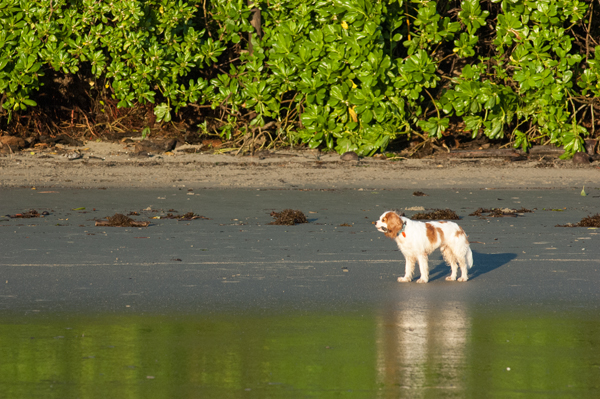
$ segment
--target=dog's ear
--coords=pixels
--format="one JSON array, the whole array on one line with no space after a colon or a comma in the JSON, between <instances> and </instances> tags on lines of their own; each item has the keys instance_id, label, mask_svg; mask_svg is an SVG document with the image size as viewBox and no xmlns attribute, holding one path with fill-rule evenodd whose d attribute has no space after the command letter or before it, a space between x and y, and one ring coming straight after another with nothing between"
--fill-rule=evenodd
<instances>
[{"instance_id":1,"label":"dog's ear","mask_svg":"<svg viewBox=\"0 0 600 399\"><path fill-rule=\"evenodd\" d=\"M398 235L401 229L402 229L403 223L400 217L394 212L388 212L384 217L382 221L386 223L387 227L387 232L384 232L386 236L394 240Z\"/></svg>"}]
</instances>

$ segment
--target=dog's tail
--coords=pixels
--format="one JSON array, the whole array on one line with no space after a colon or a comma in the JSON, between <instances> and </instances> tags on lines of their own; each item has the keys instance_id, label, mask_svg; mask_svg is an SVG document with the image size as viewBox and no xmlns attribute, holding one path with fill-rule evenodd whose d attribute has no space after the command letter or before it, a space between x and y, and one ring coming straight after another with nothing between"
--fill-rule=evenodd
<instances>
[{"instance_id":1,"label":"dog's tail","mask_svg":"<svg viewBox=\"0 0 600 399\"><path fill-rule=\"evenodd\" d=\"M467 265L468 269L472 268L473 264L473 257L472 252L470 248L471 247L468 247L467 258Z\"/></svg>"}]
</instances>

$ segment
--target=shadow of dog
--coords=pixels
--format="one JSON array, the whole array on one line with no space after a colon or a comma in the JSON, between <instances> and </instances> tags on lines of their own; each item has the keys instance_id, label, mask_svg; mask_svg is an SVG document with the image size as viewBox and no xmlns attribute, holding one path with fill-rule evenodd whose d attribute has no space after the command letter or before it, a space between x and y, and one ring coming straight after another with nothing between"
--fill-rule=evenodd
<instances>
[{"instance_id":1,"label":"shadow of dog","mask_svg":"<svg viewBox=\"0 0 600 399\"><path fill-rule=\"evenodd\" d=\"M468 275L470 280L474 279L482 275L492 271L505 265L517 257L517 254L513 253L504 253L490 254L480 253L473 251L473 267L469 271ZM445 277L448 273L450 269L449 267L440 257L441 263L431 270L429 281L433 281Z\"/></svg>"}]
</instances>

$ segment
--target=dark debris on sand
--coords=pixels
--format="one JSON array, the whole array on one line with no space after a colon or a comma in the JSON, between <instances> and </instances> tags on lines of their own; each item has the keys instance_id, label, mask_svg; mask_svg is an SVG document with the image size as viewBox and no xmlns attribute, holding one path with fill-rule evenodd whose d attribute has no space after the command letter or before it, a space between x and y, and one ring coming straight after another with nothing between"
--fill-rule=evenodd
<instances>
[{"instance_id":1,"label":"dark debris on sand","mask_svg":"<svg viewBox=\"0 0 600 399\"><path fill-rule=\"evenodd\" d=\"M584 218L579 222L575 224L568 223L564 225L557 225L554 227L600 227L600 214L596 214L592 216L588 216Z\"/></svg>"},{"instance_id":2,"label":"dark debris on sand","mask_svg":"<svg viewBox=\"0 0 600 399\"><path fill-rule=\"evenodd\" d=\"M458 215L453 211L449 209L435 209L429 212L424 212L418 213L412 216L411 219L416 220L456 220L460 219Z\"/></svg>"},{"instance_id":3,"label":"dark debris on sand","mask_svg":"<svg viewBox=\"0 0 600 399\"><path fill-rule=\"evenodd\" d=\"M411 195L416 196L428 196L428 195L420 191L416 191Z\"/></svg>"},{"instance_id":4,"label":"dark debris on sand","mask_svg":"<svg viewBox=\"0 0 600 399\"><path fill-rule=\"evenodd\" d=\"M503 208L479 208L474 212L468 215L470 216L487 217L515 217L519 214L526 213L532 213L533 211L523 207L519 209Z\"/></svg>"},{"instance_id":5,"label":"dark debris on sand","mask_svg":"<svg viewBox=\"0 0 600 399\"><path fill-rule=\"evenodd\" d=\"M286 209L278 213L278 212L273 211L270 215L277 219L269 224L271 225L292 225L304 223L308 223L308 220L302 211L289 209Z\"/></svg>"},{"instance_id":6,"label":"dark debris on sand","mask_svg":"<svg viewBox=\"0 0 600 399\"><path fill-rule=\"evenodd\" d=\"M43 217L49 215L49 212L45 211L41 213L33 209L23 213L19 213L12 215L6 215L7 217L14 218L34 218Z\"/></svg>"},{"instance_id":7,"label":"dark debris on sand","mask_svg":"<svg viewBox=\"0 0 600 399\"><path fill-rule=\"evenodd\" d=\"M107 218L107 220L102 220L96 221L95 226L112 227L147 227L151 222L139 222L132 219L122 214L116 213L115 215Z\"/></svg>"},{"instance_id":8,"label":"dark debris on sand","mask_svg":"<svg viewBox=\"0 0 600 399\"><path fill-rule=\"evenodd\" d=\"M161 217L161 219L176 219L180 221L186 221L198 219L210 220L207 217L195 214L192 212L188 212L183 215L173 215L172 213L168 213L167 216Z\"/></svg>"}]
</instances>

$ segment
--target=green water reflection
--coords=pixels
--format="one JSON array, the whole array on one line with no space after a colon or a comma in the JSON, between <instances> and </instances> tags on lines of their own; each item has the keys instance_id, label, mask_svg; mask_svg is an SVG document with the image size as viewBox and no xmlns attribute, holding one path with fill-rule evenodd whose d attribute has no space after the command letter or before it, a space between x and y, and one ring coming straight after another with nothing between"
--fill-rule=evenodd
<instances>
[{"instance_id":1,"label":"green water reflection","mask_svg":"<svg viewBox=\"0 0 600 399\"><path fill-rule=\"evenodd\" d=\"M600 320L598 316L547 313L524 316L512 313L470 313L454 303L433 311L388 309L375 312L282 314L274 315L145 316L103 315L94 317L33 315L14 319L6 316L0 326L0 398L194 398L345 397L386 398L497 397L506 398L537 397L597 397L600 392Z\"/></svg>"}]
</instances>

